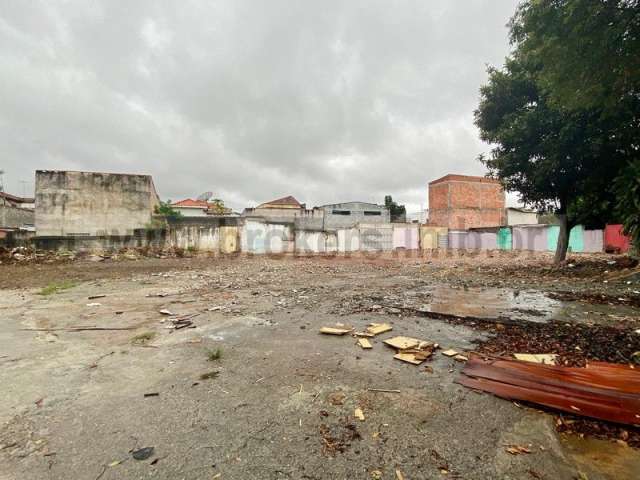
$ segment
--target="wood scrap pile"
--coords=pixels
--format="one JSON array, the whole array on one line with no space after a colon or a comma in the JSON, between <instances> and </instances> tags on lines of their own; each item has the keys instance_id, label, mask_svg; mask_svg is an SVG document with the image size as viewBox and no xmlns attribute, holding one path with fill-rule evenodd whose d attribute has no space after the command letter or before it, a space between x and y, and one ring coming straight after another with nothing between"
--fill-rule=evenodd
<instances>
[{"instance_id":1,"label":"wood scrap pile","mask_svg":"<svg viewBox=\"0 0 640 480\"><path fill-rule=\"evenodd\" d=\"M405 362L415 365L419 365L429 358L437 348L439 348L438 344L414 338L402 336L397 336L384 341L385 344L395 349L396 353L393 358Z\"/></svg>"},{"instance_id":2,"label":"wood scrap pile","mask_svg":"<svg viewBox=\"0 0 640 480\"><path fill-rule=\"evenodd\" d=\"M456 382L467 387L492 393L505 399L527 401L573 414L629 425L640 425L640 371L632 366L602 362L587 363L587 367L571 367L551 365L516 360L509 358L472 355Z\"/></svg>"}]
</instances>

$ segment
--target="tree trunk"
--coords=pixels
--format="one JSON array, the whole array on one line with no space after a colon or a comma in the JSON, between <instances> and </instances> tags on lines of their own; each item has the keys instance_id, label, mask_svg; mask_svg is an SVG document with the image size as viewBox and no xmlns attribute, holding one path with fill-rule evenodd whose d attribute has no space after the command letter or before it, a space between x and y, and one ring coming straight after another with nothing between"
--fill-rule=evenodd
<instances>
[{"instance_id":1,"label":"tree trunk","mask_svg":"<svg viewBox=\"0 0 640 480\"><path fill-rule=\"evenodd\" d=\"M560 227L556 251L555 253L554 264L558 265L566 259L567 249L568 251L569 236L572 225L568 221L567 214L558 214L557 216L560 222Z\"/></svg>"}]
</instances>

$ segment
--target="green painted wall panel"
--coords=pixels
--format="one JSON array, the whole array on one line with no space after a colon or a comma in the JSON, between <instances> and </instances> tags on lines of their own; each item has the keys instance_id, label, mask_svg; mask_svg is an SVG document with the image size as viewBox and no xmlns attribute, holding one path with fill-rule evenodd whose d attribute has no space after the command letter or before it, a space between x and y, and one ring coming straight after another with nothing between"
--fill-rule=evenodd
<instances>
[{"instance_id":1,"label":"green painted wall panel","mask_svg":"<svg viewBox=\"0 0 640 480\"><path fill-rule=\"evenodd\" d=\"M512 233L511 228L500 228L497 237L497 241L498 249L503 250L512 250Z\"/></svg>"},{"instance_id":2,"label":"green painted wall panel","mask_svg":"<svg viewBox=\"0 0 640 480\"><path fill-rule=\"evenodd\" d=\"M584 243L583 226L579 225L571 229L569 237L569 241L568 252L584 252ZM559 235L559 231L560 227L556 225L552 225L547 228L547 238L548 250L552 251L556 251Z\"/></svg>"}]
</instances>

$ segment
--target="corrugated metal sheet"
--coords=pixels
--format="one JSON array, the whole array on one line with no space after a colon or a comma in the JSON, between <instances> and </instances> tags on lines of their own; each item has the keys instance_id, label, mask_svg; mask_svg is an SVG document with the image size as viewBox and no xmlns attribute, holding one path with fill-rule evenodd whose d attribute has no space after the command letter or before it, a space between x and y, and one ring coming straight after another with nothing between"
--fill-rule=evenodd
<instances>
[{"instance_id":1,"label":"corrugated metal sheet","mask_svg":"<svg viewBox=\"0 0 640 480\"><path fill-rule=\"evenodd\" d=\"M450 230L448 233L448 248L453 249L466 249L466 241L468 233L467 231L454 230L454 231Z\"/></svg>"},{"instance_id":2,"label":"corrugated metal sheet","mask_svg":"<svg viewBox=\"0 0 640 480\"><path fill-rule=\"evenodd\" d=\"M624 253L628 252L631 246L631 238L623 233L623 225L619 224L612 225L606 225L604 233L604 242L606 251Z\"/></svg>"},{"instance_id":3,"label":"corrugated metal sheet","mask_svg":"<svg viewBox=\"0 0 640 480\"><path fill-rule=\"evenodd\" d=\"M393 226L390 224L359 224L360 244L360 250L365 251L391 251L393 248Z\"/></svg>"},{"instance_id":4,"label":"corrugated metal sheet","mask_svg":"<svg viewBox=\"0 0 640 480\"><path fill-rule=\"evenodd\" d=\"M544 251L548 250L547 229L547 225L542 225L538 226L516 226L512 227L512 248L515 250L525 250Z\"/></svg>"},{"instance_id":5,"label":"corrugated metal sheet","mask_svg":"<svg viewBox=\"0 0 640 480\"><path fill-rule=\"evenodd\" d=\"M465 241L466 249L494 250L497 249L497 232L487 232L469 231L467 235Z\"/></svg>"},{"instance_id":6,"label":"corrugated metal sheet","mask_svg":"<svg viewBox=\"0 0 640 480\"><path fill-rule=\"evenodd\" d=\"M503 227L498 230L497 241L497 245L498 249L503 250L512 250L512 233L511 228L507 227Z\"/></svg>"},{"instance_id":7,"label":"corrugated metal sheet","mask_svg":"<svg viewBox=\"0 0 640 480\"><path fill-rule=\"evenodd\" d=\"M592 253L603 252L604 250L604 230L598 229L594 230L584 230L583 232L584 252Z\"/></svg>"},{"instance_id":8,"label":"corrugated metal sheet","mask_svg":"<svg viewBox=\"0 0 640 480\"><path fill-rule=\"evenodd\" d=\"M446 245L443 247L439 245L439 236L443 236L446 240L448 233L448 229L445 227L438 227L426 226L424 225L419 227L420 242L420 246L422 249L426 249L447 248Z\"/></svg>"},{"instance_id":9,"label":"corrugated metal sheet","mask_svg":"<svg viewBox=\"0 0 640 480\"><path fill-rule=\"evenodd\" d=\"M438 236L438 248L443 249L447 249L449 248L448 239L448 231L445 233L439 233Z\"/></svg>"},{"instance_id":10,"label":"corrugated metal sheet","mask_svg":"<svg viewBox=\"0 0 640 480\"><path fill-rule=\"evenodd\" d=\"M414 225L410 224L406 225L398 224L393 224L393 233L392 242L393 249L401 248L409 250L414 250L419 248L419 233L418 224Z\"/></svg>"},{"instance_id":11,"label":"corrugated metal sheet","mask_svg":"<svg viewBox=\"0 0 640 480\"><path fill-rule=\"evenodd\" d=\"M472 355L462 371L463 375L455 381L468 387L493 393L506 399L527 401L550 407L576 415L581 415L621 423L633 425L638 424L638 413L640 409L640 371L629 366L597 362L589 363L586 368L581 368L539 364L498 357L489 358Z\"/></svg>"},{"instance_id":12,"label":"corrugated metal sheet","mask_svg":"<svg viewBox=\"0 0 640 480\"><path fill-rule=\"evenodd\" d=\"M349 252L358 251L360 248L360 243L359 228L350 228L348 229L338 229L336 233L337 233L337 252Z\"/></svg>"}]
</instances>

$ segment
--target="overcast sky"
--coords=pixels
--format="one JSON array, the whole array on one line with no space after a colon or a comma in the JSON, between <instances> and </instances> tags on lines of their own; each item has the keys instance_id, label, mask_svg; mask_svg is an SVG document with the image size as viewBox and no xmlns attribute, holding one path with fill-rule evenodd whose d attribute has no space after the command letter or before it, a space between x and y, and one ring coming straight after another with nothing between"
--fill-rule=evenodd
<instances>
[{"instance_id":1,"label":"overcast sky","mask_svg":"<svg viewBox=\"0 0 640 480\"><path fill-rule=\"evenodd\" d=\"M317 0L224 0L134 0L70 1L0 0L0 168L5 170L5 187L8 192L32 194L34 169L64 169L152 174L161 198L177 200L210 191L236 209L290 194L309 205L358 200L382 203L385 193L414 210L426 204L427 182L447 173L485 174L476 156L486 150L472 122L480 85L486 80L486 64L501 66L509 49L506 24L515 9L517 0Z\"/></svg>"}]
</instances>

